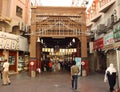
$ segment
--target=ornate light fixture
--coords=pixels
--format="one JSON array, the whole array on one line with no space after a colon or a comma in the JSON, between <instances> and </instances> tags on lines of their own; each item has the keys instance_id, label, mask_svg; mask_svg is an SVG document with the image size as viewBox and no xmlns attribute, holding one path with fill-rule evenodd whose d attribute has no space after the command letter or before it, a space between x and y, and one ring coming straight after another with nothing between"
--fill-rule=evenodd
<instances>
[{"instance_id":1,"label":"ornate light fixture","mask_svg":"<svg viewBox=\"0 0 120 92\"><path fill-rule=\"evenodd\" d=\"M40 38L38 36L37 41L38 42L40 42Z\"/></svg>"}]
</instances>

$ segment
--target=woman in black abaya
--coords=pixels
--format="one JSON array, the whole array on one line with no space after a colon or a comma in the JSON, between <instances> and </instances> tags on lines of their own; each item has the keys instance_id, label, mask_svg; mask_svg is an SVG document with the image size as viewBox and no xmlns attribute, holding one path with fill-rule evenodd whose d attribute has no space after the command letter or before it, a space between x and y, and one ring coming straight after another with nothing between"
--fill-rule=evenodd
<instances>
[{"instance_id":1,"label":"woman in black abaya","mask_svg":"<svg viewBox=\"0 0 120 92\"><path fill-rule=\"evenodd\" d=\"M115 69L113 64L111 63L108 68L107 68L105 72L105 76L104 81L106 82L108 80L110 88L110 92L113 92L115 84L116 84L116 69Z\"/></svg>"}]
</instances>

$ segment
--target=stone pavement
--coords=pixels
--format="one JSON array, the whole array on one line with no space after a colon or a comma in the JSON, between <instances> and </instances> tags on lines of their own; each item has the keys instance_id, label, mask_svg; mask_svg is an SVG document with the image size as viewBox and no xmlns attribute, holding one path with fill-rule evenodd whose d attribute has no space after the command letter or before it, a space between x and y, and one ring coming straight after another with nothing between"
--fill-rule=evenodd
<instances>
[{"instance_id":1,"label":"stone pavement","mask_svg":"<svg viewBox=\"0 0 120 92\"><path fill-rule=\"evenodd\" d=\"M0 92L109 92L109 88L108 83L104 83L103 81L104 75L102 74L95 73L93 74L88 75L90 76L82 77L80 76L78 80L78 90L76 91L72 90L71 87L71 81L69 72L60 72L54 73L46 72L39 75L36 76L38 77L32 78L29 76L28 77L28 73L24 72L21 73L16 75L11 75L10 77L11 81L11 85L3 86L2 87L2 83L0 79Z\"/></svg>"}]
</instances>

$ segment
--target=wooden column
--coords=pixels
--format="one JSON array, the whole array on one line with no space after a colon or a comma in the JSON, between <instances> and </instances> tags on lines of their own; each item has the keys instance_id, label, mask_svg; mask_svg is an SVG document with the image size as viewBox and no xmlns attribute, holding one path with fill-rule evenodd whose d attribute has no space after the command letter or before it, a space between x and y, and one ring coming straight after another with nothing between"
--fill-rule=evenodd
<instances>
[{"instance_id":1,"label":"wooden column","mask_svg":"<svg viewBox=\"0 0 120 92\"><path fill-rule=\"evenodd\" d=\"M80 54L80 41L77 45L77 57L78 57L82 56Z\"/></svg>"},{"instance_id":2,"label":"wooden column","mask_svg":"<svg viewBox=\"0 0 120 92\"><path fill-rule=\"evenodd\" d=\"M82 30L81 38L80 36L81 46L81 57L83 58L87 58L88 57L87 52L87 35L85 34L86 30L86 27L84 26L83 25L81 30Z\"/></svg>"},{"instance_id":3,"label":"wooden column","mask_svg":"<svg viewBox=\"0 0 120 92\"><path fill-rule=\"evenodd\" d=\"M38 63L38 67L42 68L41 67L41 43L39 42L37 42L37 51L36 51Z\"/></svg>"},{"instance_id":4,"label":"wooden column","mask_svg":"<svg viewBox=\"0 0 120 92\"><path fill-rule=\"evenodd\" d=\"M36 34L36 18L35 14L32 14L32 21L30 22L32 22L31 26L31 30L30 41L30 57L32 58L36 58L36 37L37 39Z\"/></svg>"}]
</instances>

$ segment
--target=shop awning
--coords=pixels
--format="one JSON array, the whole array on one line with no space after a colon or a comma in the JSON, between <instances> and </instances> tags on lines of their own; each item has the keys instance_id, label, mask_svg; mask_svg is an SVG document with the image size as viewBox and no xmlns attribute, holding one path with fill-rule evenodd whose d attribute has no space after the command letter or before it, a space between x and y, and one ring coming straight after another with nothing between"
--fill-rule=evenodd
<instances>
[{"instance_id":1,"label":"shop awning","mask_svg":"<svg viewBox=\"0 0 120 92\"><path fill-rule=\"evenodd\" d=\"M116 42L116 43L105 46L101 49L104 51L107 50L116 49L114 48L119 48L120 46L120 42Z\"/></svg>"},{"instance_id":2,"label":"shop awning","mask_svg":"<svg viewBox=\"0 0 120 92\"><path fill-rule=\"evenodd\" d=\"M119 48L120 46L120 42L116 42L115 44L114 42L114 48Z\"/></svg>"},{"instance_id":3,"label":"shop awning","mask_svg":"<svg viewBox=\"0 0 120 92\"><path fill-rule=\"evenodd\" d=\"M114 45L112 44L108 45L107 45L102 48L103 51L110 50L114 48Z\"/></svg>"}]
</instances>

